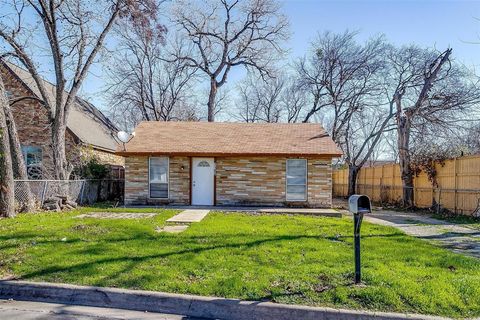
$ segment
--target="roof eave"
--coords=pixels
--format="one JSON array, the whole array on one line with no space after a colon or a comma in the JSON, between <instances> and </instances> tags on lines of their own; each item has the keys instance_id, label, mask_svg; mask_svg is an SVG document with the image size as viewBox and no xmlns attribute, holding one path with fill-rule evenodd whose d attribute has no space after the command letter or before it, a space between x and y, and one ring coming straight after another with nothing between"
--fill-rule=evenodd
<instances>
[{"instance_id":1,"label":"roof eave","mask_svg":"<svg viewBox=\"0 0 480 320\"><path fill-rule=\"evenodd\" d=\"M125 156L188 156L205 157L209 156L212 157L226 157L251 156L249 157L258 156L267 156L272 157L277 156L281 157L283 156L304 157L333 158L342 156L342 153L337 152L333 153L293 153L289 152L263 153L257 152L257 153L215 152L163 152L159 151L151 152L145 152L125 151L121 150L115 152L116 155Z\"/></svg>"}]
</instances>

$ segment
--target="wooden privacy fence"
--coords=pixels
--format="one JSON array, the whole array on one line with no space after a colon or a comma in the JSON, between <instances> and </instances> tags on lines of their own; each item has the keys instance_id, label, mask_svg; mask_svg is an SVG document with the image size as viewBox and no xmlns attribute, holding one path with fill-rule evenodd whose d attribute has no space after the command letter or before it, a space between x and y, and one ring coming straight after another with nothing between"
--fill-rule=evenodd
<instances>
[{"instance_id":1,"label":"wooden privacy fence","mask_svg":"<svg viewBox=\"0 0 480 320\"><path fill-rule=\"evenodd\" d=\"M422 172L414 178L414 198L416 206L422 208L434 207L438 210L445 208L455 213L469 215L479 213L480 197L480 155L468 156L447 160L443 166L439 163L435 163L437 187L433 187L426 173ZM368 195L373 201L385 204L392 204L399 203L402 198L402 183L398 163L380 166L364 168L360 170L357 180L357 193ZM348 169L342 169L333 171L333 196L347 196L348 190Z\"/></svg>"}]
</instances>

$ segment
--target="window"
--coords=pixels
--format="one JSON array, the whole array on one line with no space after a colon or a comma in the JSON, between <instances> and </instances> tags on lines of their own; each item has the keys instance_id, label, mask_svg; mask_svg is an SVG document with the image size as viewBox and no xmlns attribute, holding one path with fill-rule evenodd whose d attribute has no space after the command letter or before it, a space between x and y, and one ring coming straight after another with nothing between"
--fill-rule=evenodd
<instances>
[{"instance_id":1,"label":"window","mask_svg":"<svg viewBox=\"0 0 480 320\"><path fill-rule=\"evenodd\" d=\"M307 160L303 159L287 159L286 178L286 201L303 201L307 200L306 191L307 193Z\"/></svg>"},{"instance_id":2,"label":"window","mask_svg":"<svg viewBox=\"0 0 480 320\"><path fill-rule=\"evenodd\" d=\"M22 146L22 152L27 170L27 172L29 179L42 179L42 151L41 147L29 146Z\"/></svg>"},{"instance_id":3,"label":"window","mask_svg":"<svg viewBox=\"0 0 480 320\"><path fill-rule=\"evenodd\" d=\"M210 164L206 161L202 161L200 162L199 162L197 166L200 167L210 167Z\"/></svg>"},{"instance_id":4,"label":"window","mask_svg":"<svg viewBox=\"0 0 480 320\"><path fill-rule=\"evenodd\" d=\"M168 184L169 160L167 157L151 157L149 160L149 182L150 198L168 198L169 185Z\"/></svg>"}]
</instances>

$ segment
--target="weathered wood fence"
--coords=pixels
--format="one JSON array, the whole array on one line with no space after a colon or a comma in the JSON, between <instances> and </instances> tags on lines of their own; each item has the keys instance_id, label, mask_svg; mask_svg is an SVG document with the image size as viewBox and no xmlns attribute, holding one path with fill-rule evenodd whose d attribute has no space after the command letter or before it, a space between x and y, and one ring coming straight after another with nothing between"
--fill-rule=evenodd
<instances>
[{"instance_id":1,"label":"weathered wood fence","mask_svg":"<svg viewBox=\"0 0 480 320\"><path fill-rule=\"evenodd\" d=\"M426 173L422 172L414 179L414 190L415 206L422 208L433 207L437 209L445 208L455 213L469 215L479 211L480 199L480 155L468 156L447 160L443 166L439 163L435 163L437 187L433 186ZM357 181L357 193L368 195L373 201L385 204L399 203L402 198L402 185L399 164L394 164L371 167L361 169ZM347 196L348 186L348 169L333 171L333 196Z\"/></svg>"}]
</instances>

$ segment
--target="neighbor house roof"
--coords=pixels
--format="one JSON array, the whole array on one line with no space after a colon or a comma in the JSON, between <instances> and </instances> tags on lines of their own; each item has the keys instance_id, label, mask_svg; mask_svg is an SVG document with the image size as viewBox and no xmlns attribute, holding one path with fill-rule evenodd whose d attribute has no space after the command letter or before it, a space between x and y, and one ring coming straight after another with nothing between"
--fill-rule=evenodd
<instances>
[{"instance_id":1,"label":"neighbor house roof","mask_svg":"<svg viewBox=\"0 0 480 320\"><path fill-rule=\"evenodd\" d=\"M342 154L330 137L320 124L300 123L289 124L271 123L231 123L209 122L141 122L136 128L134 138L126 144L125 150L121 149L116 154L127 155L162 155L233 156L237 155L304 156L323 156L334 157Z\"/></svg>"},{"instance_id":2,"label":"neighbor house roof","mask_svg":"<svg viewBox=\"0 0 480 320\"><path fill-rule=\"evenodd\" d=\"M116 150L118 145L115 135L118 130L114 124L100 111L90 103L77 96L76 102L70 111L67 121L67 128L82 142L91 146L112 152ZM30 72L9 62L2 63L22 82L28 87L37 98L42 99L40 92ZM44 79L43 84L46 89L46 92L53 106L55 105L55 86ZM53 114L56 111L52 110Z\"/></svg>"}]
</instances>

